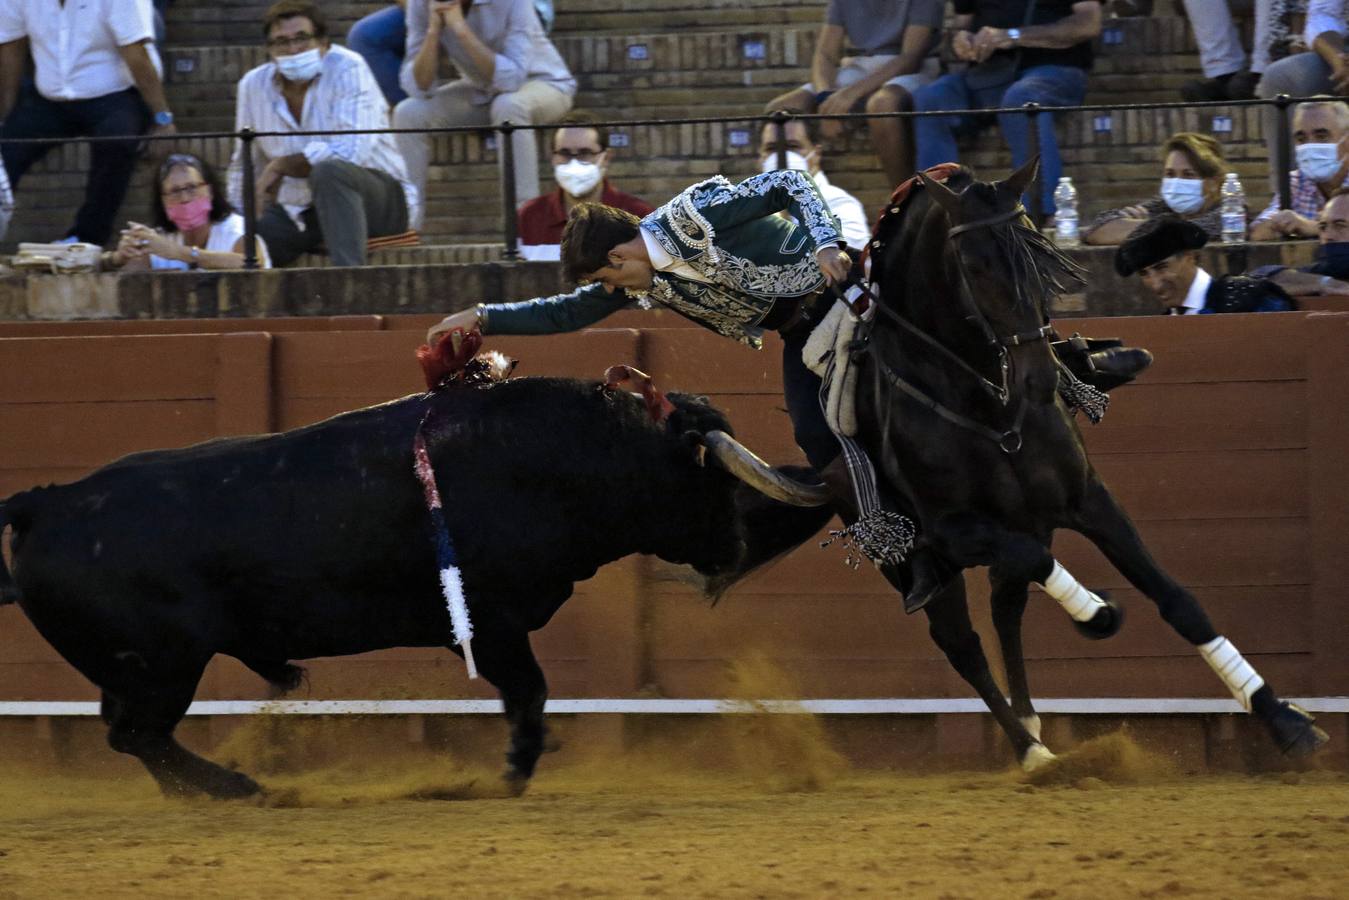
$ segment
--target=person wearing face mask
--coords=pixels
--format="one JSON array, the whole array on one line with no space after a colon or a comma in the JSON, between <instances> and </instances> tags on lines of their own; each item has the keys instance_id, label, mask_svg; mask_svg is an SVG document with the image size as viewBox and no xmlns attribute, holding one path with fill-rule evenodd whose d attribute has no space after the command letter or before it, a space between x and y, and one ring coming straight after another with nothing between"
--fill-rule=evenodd
<instances>
[{"instance_id":1,"label":"person wearing face mask","mask_svg":"<svg viewBox=\"0 0 1349 900\"><path fill-rule=\"evenodd\" d=\"M1290 173L1290 207L1280 210L1278 195L1251 225L1251 240L1277 240L1283 238L1313 238L1318 236L1318 215L1329 197L1349 181L1349 107L1342 100L1312 100L1298 105L1294 113L1293 126L1297 168Z\"/></svg>"},{"instance_id":2,"label":"person wearing face mask","mask_svg":"<svg viewBox=\"0 0 1349 900\"><path fill-rule=\"evenodd\" d=\"M152 194L152 225L131 222L123 231L117 248L102 255L103 269L235 269L244 266L244 218L231 209L215 171L208 163L191 154L172 154L161 164ZM264 240L255 237L256 254L260 267L270 268L270 259Z\"/></svg>"},{"instance_id":3,"label":"person wearing face mask","mask_svg":"<svg viewBox=\"0 0 1349 900\"><path fill-rule=\"evenodd\" d=\"M1199 251L1208 241L1208 234L1196 223L1171 215L1163 215L1143 223L1115 251L1114 264L1117 274L1126 278L1137 272L1145 285L1170 315L1182 315L1245 312L1276 312L1296 309L1296 304L1284 290L1268 279L1243 275L1223 275L1215 279L1199 265Z\"/></svg>"},{"instance_id":4,"label":"person wearing face mask","mask_svg":"<svg viewBox=\"0 0 1349 900\"><path fill-rule=\"evenodd\" d=\"M1081 233L1083 242L1090 245L1118 245L1142 224L1164 215L1175 216L1198 225L1210 237L1219 237L1222 230L1220 208L1222 179L1228 168L1220 143L1210 135L1182 132L1174 134L1163 143L1161 149L1163 168L1159 196L1135 205L1105 211L1094 218Z\"/></svg>"},{"instance_id":5,"label":"person wearing face mask","mask_svg":"<svg viewBox=\"0 0 1349 900\"><path fill-rule=\"evenodd\" d=\"M329 43L326 21L318 6L308 0L281 0L269 8L262 21L269 61L246 73L239 83L236 111L236 128L275 133L252 141L258 233L264 239L278 267L325 244L333 265L345 266L365 264L368 238L403 234L420 213L420 195L408 177L404 161L389 133L305 135L294 132L329 132L389 128L388 105L367 63L360 55ZM236 209L243 209L243 142L238 141L229 166L228 197Z\"/></svg>"},{"instance_id":6,"label":"person wearing face mask","mask_svg":"<svg viewBox=\"0 0 1349 900\"><path fill-rule=\"evenodd\" d=\"M616 189L606 176L612 154L607 129L596 126L597 119L589 113L574 111L562 119L552 138L552 163L557 189L526 202L517 214L517 231L522 257L531 260L559 260L561 239L569 213L582 202L599 202L643 217L655 209L643 199Z\"/></svg>"},{"instance_id":7,"label":"person wearing face mask","mask_svg":"<svg viewBox=\"0 0 1349 900\"><path fill-rule=\"evenodd\" d=\"M1255 270L1252 274L1268 277L1293 297L1310 296L1349 296L1349 251L1349 188L1340 188L1329 199L1318 215L1317 226L1319 243L1313 264L1299 268L1268 266Z\"/></svg>"},{"instance_id":8,"label":"person wearing face mask","mask_svg":"<svg viewBox=\"0 0 1349 900\"><path fill-rule=\"evenodd\" d=\"M779 140L779 125L768 122L762 129L759 155L761 171L766 173L780 169L778 152L781 148L785 153L785 168L810 173L829 210L839 219L846 246L858 250L865 247L871 236L871 226L861 203L852 195L831 183L821 169L819 149L814 140L810 121L791 119L782 126L783 140Z\"/></svg>"}]
</instances>

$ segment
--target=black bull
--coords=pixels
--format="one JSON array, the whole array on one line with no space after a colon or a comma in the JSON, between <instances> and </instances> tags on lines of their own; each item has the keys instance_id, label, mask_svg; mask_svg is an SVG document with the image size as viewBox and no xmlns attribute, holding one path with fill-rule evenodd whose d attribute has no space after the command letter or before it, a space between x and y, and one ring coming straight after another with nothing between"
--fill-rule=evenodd
<instances>
[{"instance_id":1,"label":"black bull","mask_svg":"<svg viewBox=\"0 0 1349 900\"><path fill-rule=\"evenodd\" d=\"M289 661L404 646L449 646L453 641L423 491L413 471L412 440L429 406L428 446L462 572L475 633L472 645L480 673L500 691L511 732L507 779L522 790L544 746L546 683L530 647L528 633L545 625L581 581L609 562L637 552L691 566L719 590L755 564L800 543L822 525L830 512L772 502L703 457L703 444L744 475L745 457L728 460L708 436L730 431L725 417L700 398L674 396L675 410L664 425L653 422L637 396L563 379L528 378L479 389L461 388L406 398L277 435L218 440L191 447L130 455L70 485L33 489L0 503L0 529L12 525L12 582L0 556L0 596L17 601L42 635L100 690L112 748L138 756L166 792L240 796L260 790L254 781L187 752L172 737L213 654L231 655L278 687L293 688L303 673Z\"/></svg>"}]
</instances>

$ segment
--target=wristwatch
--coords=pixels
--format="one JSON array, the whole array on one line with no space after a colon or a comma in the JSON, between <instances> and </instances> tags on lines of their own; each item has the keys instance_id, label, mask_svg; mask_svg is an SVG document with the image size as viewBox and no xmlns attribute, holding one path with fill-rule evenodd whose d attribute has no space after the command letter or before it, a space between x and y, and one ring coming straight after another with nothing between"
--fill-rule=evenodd
<instances>
[{"instance_id":1,"label":"wristwatch","mask_svg":"<svg viewBox=\"0 0 1349 900\"><path fill-rule=\"evenodd\" d=\"M1006 30L1006 34L1008 38L1012 43L1014 45L1018 44L1021 38L1021 29L1013 27Z\"/></svg>"},{"instance_id":2,"label":"wristwatch","mask_svg":"<svg viewBox=\"0 0 1349 900\"><path fill-rule=\"evenodd\" d=\"M164 110L154 113L153 120L154 124L161 127L173 124L174 120L174 116L172 112L168 110Z\"/></svg>"},{"instance_id":3,"label":"wristwatch","mask_svg":"<svg viewBox=\"0 0 1349 900\"><path fill-rule=\"evenodd\" d=\"M195 269L199 267L200 261L200 255L199 248L195 246L190 246L190 268Z\"/></svg>"}]
</instances>

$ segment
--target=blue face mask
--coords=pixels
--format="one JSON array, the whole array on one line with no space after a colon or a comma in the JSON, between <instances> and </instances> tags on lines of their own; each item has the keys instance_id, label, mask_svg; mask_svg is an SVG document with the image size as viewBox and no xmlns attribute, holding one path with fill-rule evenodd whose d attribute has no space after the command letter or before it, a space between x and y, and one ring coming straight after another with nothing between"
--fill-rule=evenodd
<instances>
[{"instance_id":1,"label":"blue face mask","mask_svg":"<svg viewBox=\"0 0 1349 900\"><path fill-rule=\"evenodd\" d=\"M1307 270L1315 274L1326 275L1337 279L1349 280L1349 242L1332 242L1319 246L1316 252L1314 264Z\"/></svg>"},{"instance_id":2,"label":"blue face mask","mask_svg":"<svg viewBox=\"0 0 1349 900\"><path fill-rule=\"evenodd\" d=\"M307 82L318 76L322 63L322 53L317 47L292 55L277 57L275 61L282 76L286 79L293 82Z\"/></svg>"}]
</instances>

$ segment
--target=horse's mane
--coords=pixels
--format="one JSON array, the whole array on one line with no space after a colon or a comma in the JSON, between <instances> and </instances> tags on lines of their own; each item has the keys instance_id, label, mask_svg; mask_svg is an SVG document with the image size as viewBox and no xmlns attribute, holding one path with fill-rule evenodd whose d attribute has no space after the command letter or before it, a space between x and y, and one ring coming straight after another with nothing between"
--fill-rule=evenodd
<instances>
[{"instance_id":1,"label":"horse's mane","mask_svg":"<svg viewBox=\"0 0 1349 900\"><path fill-rule=\"evenodd\" d=\"M1085 282L1085 269L1062 253L1052 242L1022 218L977 233L990 235L997 242L1009 268L1008 282L1015 287L1016 303L1032 303L1036 309L1047 310L1054 297ZM884 301L893 306L904 306L912 290L926 288L919 274L925 267L913 265L920 260L939 258L930 246L924 246L928 218L935 204L929 192L918 183L900 205L899 212L885 216L880 223L876 237L886 249L873 258L873 278L886 286ZM962 166L947 178L945 185L957 194L969 188L992 207L995 201L992 185L976 180L972 169ZM887 272L892 269L898 277L886 279Z\"/></svg>"}]
</instances>

